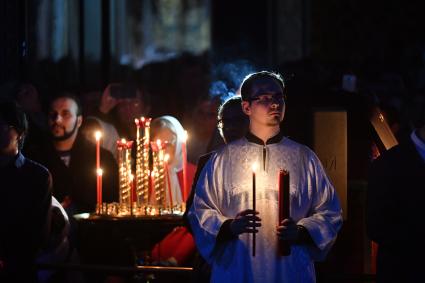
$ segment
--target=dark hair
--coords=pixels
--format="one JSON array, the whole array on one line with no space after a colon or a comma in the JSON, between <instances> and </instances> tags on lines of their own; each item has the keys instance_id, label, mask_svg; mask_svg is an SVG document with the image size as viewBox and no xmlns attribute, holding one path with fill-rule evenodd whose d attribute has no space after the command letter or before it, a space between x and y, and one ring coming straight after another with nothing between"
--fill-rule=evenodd
<instances>
[{"instance_id":1,"label":"dark hair","mask_svg":"<svg viewBox=\"0 0 425 283\"><path fill-rule=\"evenodd\" d=\"M21 137L19 141L19 149L21 150L24 142L24 138L27 133L28 129L28 122L24 111L16 102L11 100L10 100L0 102L0 118L5 121L8 125L13 127Z\"/></svg>"},{"instance_id":2,"label":"dark hair","mask_svg":"<svg viewBox=\"0 0 425 283\"><path fill-rule=\"evenodd\" d=\"M50 99L49 103L49 107L51 106L53 102L61 98L67 98L72 100L76 103L77 107L77 116L81 116L83 114L83 110L81 102L78 96L71 92L67 91L64 91L59 93Z\"/></svg>"},{"instance_id":3,"label":"dark hair","mask_svg":"<svg viewBox=\"0 0 425 283\"><path fill-rule=\"evenodd\" d=\"M258 72L252 73L245 77L241 85L241 92L242 100L246 101L250 101L251 100L252 90L253 83L257 80L268 78L274 79L281 87L284 94L285 92L285 84L283 78L280 74L274 72L268 71L262 71Z\"/></svg>"},{"instance_id":4,"label":"dark hair","mask_svg":"<svg viewBox=\"0 0 425 283\"><path fill-rule=\"evenodd\" d=\"M226 109L230 107L237 106L241 107L241 103L242 101L241 96L237 95L231 97L226 99L220 106L218 110L218 112L217 119L220 120L223 118L223 114L225 110Z\"/></svg>"}]
</instances>

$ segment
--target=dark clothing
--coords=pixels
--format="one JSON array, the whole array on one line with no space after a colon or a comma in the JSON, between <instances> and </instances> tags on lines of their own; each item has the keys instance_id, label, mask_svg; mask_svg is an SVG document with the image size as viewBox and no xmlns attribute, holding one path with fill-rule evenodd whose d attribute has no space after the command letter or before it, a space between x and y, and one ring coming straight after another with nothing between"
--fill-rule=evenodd
<instances>
[{"instance_id":1,"label":"dark clothing","mask_svg":"<svg viewBox=\"0 0 425 283\"><path fill-rule=\"evenodd\" d=\"M64 204L68 213L72 214L84 212L94 212L96 205L96 149L95 145L86 140L82 136L78 136L70 152L70 162L68 167L60 158L60 154L56 151L51 142L46 142L40 151L28 153L31 157L47 167L51 173L53 178L53 194L61 203L70 199L70 205ZM110 152L102 148L100 150L100 165L104 172L102 180L102 198L103 202L110 202L118 200L118 167L114 158Z\"/></svg>"},{"instance_id":2,"label":"dark clothing","mask_svg":"<svg viewBox=\"0 0 425 283\"><path fill-rule=\"evenodd\" d=\"M377 267L377 282L417 282L423 277L422 266L422 260L425 250L423 226L423 207L425 203L425 163L417 151L413 142L409 141L394 147L380 156L377 160L373 162L369 177L367 197L367 206L366 217L367 231L369 238L378 244Z\"/></svg>"},{"instance_id":3,"label":"dark clothing","mask_svg":"<svg viewBox=\"0 0 425 283\"><path fill-rule=\"evenodd\" d=\"M210 158L213 153L214 152L210 152L200 156L197 163L197 166L190 193L186 203L186 209L184 213L183 218L185 224L189 231L192 233L189 221L187 218L187 214L190 209L192 205L195 193L196 185L203 168Z\"/></svg>"},{"instance_id":4,"label":"dark clothing","mask_svg":"<svg viewBox=\"0 0 425 283\"><path fill-rule=\"evenodd\" d=\"M49 211L51 204L51 178L47 169L39 164L25 158L22 154L18 154L14 160L4 167L0 167L0 263L0 282L36 282L36 273L34 264L37 252L41 249L47 232L47 227L49 216Z\"/></svg>"},{"instance_id":5,"label":"dark clothing","mask_svg":"<svg viewBox=\"0 0 425 283\"><path fill-rule=\"evenodd\" d=\"M192 206L195 193L196 185L203 168L210 158L213 152L209 152L199 157L197 164L197 167L192 185L191 191L186 203L186 209L183 216L183 219L187 228L190 233L192 232L187 216L188 212ZM193 266L194 268L193 282L199 282L197 283L206 282L210 282L211 267L209 265L202 257L198 252L195 254Z\"/></svg>"}]
</instances>

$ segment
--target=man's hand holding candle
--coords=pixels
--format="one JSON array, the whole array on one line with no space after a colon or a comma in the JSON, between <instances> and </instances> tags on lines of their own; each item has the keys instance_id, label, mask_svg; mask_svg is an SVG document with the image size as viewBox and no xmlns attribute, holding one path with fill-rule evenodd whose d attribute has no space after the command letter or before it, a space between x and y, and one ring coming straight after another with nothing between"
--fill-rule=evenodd
<instances>
[{"instance_id":1,"label":"man's hand holding candle","mask_svg":"<svg viewBox=\"0 0 425 283\"><path fill-rule=\"evenodd\" d=\"M258 216L256 216L260 213L251 209L247 209L238 213L235 218L231 221L230 225L230 229L233 235L237 236L238 235L244 233L253 233L253 232L257 233L258 231L257 227L261 227L261 218Z\"/></svg>"},{"instance_id":2,"label":"man's hand holding candle","mask_svg":"<svg viewBox=\"0 0 425 283\"><path fill-rule=\"evenodd\" d=\"M291 243L304 244L312 244L314 243L308 231L305 227L296 224L291 218L287 218L282 221L280 226L277 226L277 235L279 240L283 240L287 241Z\"/></svg>"}]
</instances>

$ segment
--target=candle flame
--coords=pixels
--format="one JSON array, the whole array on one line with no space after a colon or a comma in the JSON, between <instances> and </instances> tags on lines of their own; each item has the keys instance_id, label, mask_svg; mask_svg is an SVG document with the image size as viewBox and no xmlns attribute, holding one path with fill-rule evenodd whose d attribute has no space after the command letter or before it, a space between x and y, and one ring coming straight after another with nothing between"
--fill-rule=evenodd
<instances>
[{"instance_id":1,"label":"candle flame","mask_svg":"<svg viewBox=\"0 0 425 283\"><path fill-rule=\"evenodd\" d=\"M170 158L169 154L165 154L164 157L164 161L167 162L168 162L169 158Z\"/></svg>"},{"instance_id":2,"label":"candle flame","mask_svg":"<svg viewBox=\"0 0 425 283\"><path fill-rule=\"evenodd\" d=\"M94 133L95 137L95 140L98 141L99 141L102 135L103 134L99 131L95 131L95 135Z\"/></svg>"},{"instance_id":3,"label":"candle flame","mask_svg":"<svg viewBox=\"0 0 425 283\"><path fill-rule=\"evenodd\" d=\"M129 174L130 178L131 183L134 179L134 175L131 173Z\"/></svg>"},{"instance_id":4,"label":"candle flame","mask_svg":"<svg viewBox=\"0 0 425 283\"><path fill-rule=\"evenodd\" d=\"M252 164L252 171L255 172L256 172L256 171L258 167L258 166L257 162L256 162Z\"/></svg>"},{"instance_id":5,"label":"candle flame","mask_svg":"<svg viewBox=\"0 0 425 283\"><path fill-rule=\"evenodd\" d=\"M161 148L161 141L162 140L158 139L157 138L156 143L159 149Z\"/></svg>"},{"instance_id":6,"label":"candle flame","mask_svg":"<svg viewBox=\"0 0 425 283\"><path fill-rule=\"evenodd\" d=\"M122 138L121 141L121 143L126 143L126 139L124 138Z\"/></svg>"},{"instance_id":7,"label":"candle flame","mask_svg":"<svg viewBox=\"0 0 425 283\"><path fill-rule=\"evenodd\" d=\"M100 168L97 169L97 174L98 176L102 176L103 174L103 170Z\"/></svg>"}]
</instances>

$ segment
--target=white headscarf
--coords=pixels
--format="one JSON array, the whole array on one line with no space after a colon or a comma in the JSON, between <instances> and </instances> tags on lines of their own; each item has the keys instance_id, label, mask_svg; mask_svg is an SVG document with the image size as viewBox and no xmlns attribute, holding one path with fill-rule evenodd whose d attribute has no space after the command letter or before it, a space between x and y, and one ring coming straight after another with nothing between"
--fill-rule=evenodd
<instances>
[{"instance_id":1,"label":"white headscarf","mask_svg":"<svg viewBox=\"0 0 425 283\"><path fill-rule=\"evenodd\" d=\"M176 135L175 152L173 161L169 164L168 173L170 177L170 182L172 195L174 204L179 204L183 202L182 193L177 175L177 172L182 171L183 167L182 144L185 133L184 134L184 129L179 121L175 118L169 115L165 115L157 118L152 121L152 123L159 121L165 121L165 125L160 128L167 128ZM167 201L169 196L167 192ZM171 127L168 125L171 124ZM152 133L153 135L156 133Z\"/></svg>"}]
</instances>

